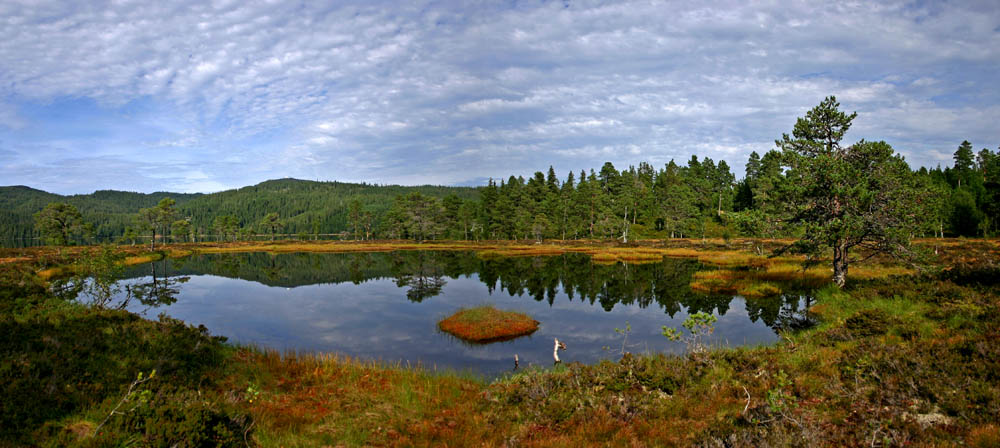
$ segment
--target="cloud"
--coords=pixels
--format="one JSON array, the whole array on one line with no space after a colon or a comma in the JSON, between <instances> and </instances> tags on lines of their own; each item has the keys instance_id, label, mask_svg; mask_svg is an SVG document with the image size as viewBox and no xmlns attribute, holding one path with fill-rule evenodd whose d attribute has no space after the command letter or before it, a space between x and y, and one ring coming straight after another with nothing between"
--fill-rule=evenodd
<instances>
[{"instance_id":1,"label":"cloud","mask_svg":"<svg viewBox=\"0 0 1000 448\"><path fill-rule=\"evenodd\" d=\"M171 169L201 166L207 179L192 183L180 174L160 189L237 187L261 179L291 176L352 181L454 183L533 172L555 165L560 172L600 166L607 159L618 165L688 159L692 154L726 160L739 174L750 150L764 151L807 110L832 93L860 117L848 138L884 139L904 148L911 164L938 164L941 150L965 139L991 147L996 146L995 120L1000 99L994 76L1000 69L1000 9L994 2L952 4L783 2L779 4L732 2L712 5L650 1L502 4L340 2L336 4L263 2L0 2L0 139L13 145L59 146L58 160L85 160L97 152L127 164L152 164ZM33 185L46 189L147 188L145 183L106 170L70 181L36 180ZM40 165L29 153L18 152L22 158L4 167ZM10 168L2 168L0 179L31 179ZM85 136L64 127L67 121L91 127ZM87 107L66 106L84 99ZM68 166L64 176L80 175Z\"/></svg>"},{"instance_id":2,"label":"cloud","mask_svg":"<svg viewBox=\"0 0 1000 448\"><path fill-rule=\"evenodd\" d=\"M14 106L0 102L0 128L7 128L13 130L17 130L25 127L27 123L24 119L19 116Z\"/></svg>"}]
</instances>

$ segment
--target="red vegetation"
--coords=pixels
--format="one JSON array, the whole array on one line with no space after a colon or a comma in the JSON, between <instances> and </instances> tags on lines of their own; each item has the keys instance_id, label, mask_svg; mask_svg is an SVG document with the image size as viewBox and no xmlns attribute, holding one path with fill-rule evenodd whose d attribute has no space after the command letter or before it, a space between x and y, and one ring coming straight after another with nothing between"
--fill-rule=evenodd
<instances>
[{"instance_id":1,"label":"red vegetation","mask_svg":"<svg viewBox=\"0 0 1000 448\"><path fill-rule=\"evenodd\" d=\"M479 343L485 343L511 339L530 334L537 330L539 322L522 313L511 311L502 311L490 306L481 306L474 308L461 310L449 317L439 322L439 328L444 331L464 340Z\"/></svg>"}]
</instances>

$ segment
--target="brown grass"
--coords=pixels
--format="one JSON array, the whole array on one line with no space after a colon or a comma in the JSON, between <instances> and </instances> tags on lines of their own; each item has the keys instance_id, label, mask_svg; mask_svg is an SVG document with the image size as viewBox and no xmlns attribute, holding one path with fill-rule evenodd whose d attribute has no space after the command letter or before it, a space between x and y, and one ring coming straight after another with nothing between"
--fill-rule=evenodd
<instances>
[{"instance_id":1,"label":"brown grass","mask_svg":"<svg viewBox=\"0 0 1000 448\"><path fill-rule=\"evenodd\" d=\"M956 285L940 286L951 302L957 289L970 308L983 308L965 318L977 325L946 325L929 315L938 306L921 301L930 282L911 284L909 279L897 279L886 285L877 284L858 291L828 292L811 310L823 316L824 325L774 346L720 351L648 363L623 361L592 366L564 365L541 373L526 372L488 385L467 378L328 355L295 355L236 348L225 371L217 372L227 401L252 415L251 446L713 446L732 440L745 446L783 445L848 446L870 444L885 423L899 425L901 435L928 445L954 443L985 447L1000 444L1000 429L989 417L967 409L984 399L995 410L996 385L989 369L976 378L977 363L997 359L989 343L995 337L996 295ZM661 256L703 257L724 268L695 274L705 287L732 287L745 293L779 281L830 281L828 265L803 270L797 258L762 259L738 250L577 245L399 244L381 243L386 250L445 250L466 249L527 256L571 252L588 253L598 262ZM901 416L925 390L943 397L967 397L954 403L963 416L952 427L907 429ZM873 308L893 315L893 328L884 335L842 340L845 318ZM941 244L943 254L954 259L985 260L998 252L994 242L972 241ZM851 265L850 277L860 279L910 274L910 270L890 265ZM781 413L769 411L768 395L778 391L795 398ZM928 327L934 329L915 341L904 341L895 333ZM961 365L965 355L955 355L955 360L938 359L965 348L978 358ZM49 249L37 251L64 264L72 259ZM171 256L185 250L200 251L199 244L167 248ZM756 269L726 269L742 257ZM913 288L912 300L890 297L895 291ZM87 432L90 427L67 420L67 430ZM913 378L928 383L918 391L904 385ZM973 396L960 386L975 383L982 391ZM780 386L775 376L788 373L788 386ZM58 270L38 260L37 271ZM245 244L240 252L270 246ZM136 249L131 256L138 260L148 254ZM278 243L273 247L310 247ZM983 324L992 333L981 335Z\"/></svg>"},{"instance_id":2,"label":"brown grass","mask_svg":"<svg viewBox=\"0 0 1000 448\"><path fill-rule=\"evenodd\" d=\"M537 330L539 322L521 312L499 310L489 304L473 308L463 309L440 321L438 325L441 330L466 341L478 343L484 343L507 340L530 334Z\"/></svg>"},{"instance_id":3,"label":"brown grass","mask_svg":"<svg viewBox=\"0 0 1000 448\"><path fill-rule=\"evenodd\" d=\"M47 281L53 278L64 275L70 271L69 267L55 267L53 268L43 269L36 272L36 275L42 280Z\"/></svg>"},{"instance_id":4,"label":"brown grass","mask_svg":"<svg viewBox=\"0 0 1000 448\"><path fill-rule=\"evenodd\" d=\"M65 430L73 435L78 440L82 440L93 435L95 424L88 421L80 421L66 425Z\"/></svg>"},{"instance_id":5,"label":"brown grass","mask_svg":"<svg viewBox=\"0 0 1000 448\"><path fill-rule=\"evenodd\" d=\"M257 424L253 436L258 446L323 446L333 439L349 446L399 446L451 444L459 440L484 440L484 433L490 429L477 409L481 383L455 376L430 373L422 369L382 365L334 355L298 355L293 353L259 352L244 349L235 356L238 373L230 378L232 390L248 390L245 378L252 378L252 386L259 391L259 396L251 404L249 395L240 396Z\"/></svg>"},{"instance_id":6,"label":"brown grass","mask_svg":"<svg viewBox=\"0 0 1000 448\"><path fill-rule=\"evenodd\" d=\"M968 446L979 448L994 447L1000 446L1000 429L997 425L991 424L987 424L975 428L971 430L967 438Z\"/></svg>"},{"instance_id":7,"label":"brown grass","mask_svg":"<svg viewBox=\"0 0 1000 448\"><path fill-rule=\"evenodd\" d=\"M126 257L124 261L124 265L131 265L147 263L163 259L163 255L156 253L150 253L146 254Z\"/></svg>"},{"instance_id":8,"label":"brown grass","mask_svg":"<svg viewBox=\"0 0 1000 448\"><path fill-rule=\"evenodd\" d=\"M804 268L803 264L775 258L772 262L756 269L720 269L695 272L690 287L697 291L712 294L739 294L745 297L765 297L780 294L782 289L774 283L793 283L810 287L820 287L830 282L832 278L832 269L826 265ZM861 280L881 279L893 276L913 275L917 272L913 269L899 266L883 265L856 265L849 268L848 279Z\"/></svg>"}]
</instances>

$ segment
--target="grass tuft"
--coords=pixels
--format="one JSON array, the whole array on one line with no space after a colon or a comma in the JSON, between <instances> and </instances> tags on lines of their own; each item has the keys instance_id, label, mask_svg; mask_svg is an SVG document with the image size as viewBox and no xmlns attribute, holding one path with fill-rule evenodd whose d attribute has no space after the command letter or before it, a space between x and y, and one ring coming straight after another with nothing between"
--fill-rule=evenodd
<instances>
[{"instance_id":1,"label":"grass tuft","mask_svg":"<svg viewBox=\"0 0 1000 448\"><path fill-rule=\"evenodd\" d=\"M748 285L739 288L737 293L747 298L760 298L776 296L782 293L782 289L778 286L771 283L756 283Z\"/></svg>"},{"instance_id":2,"label":"grass tuft","mask_svg":"<svg viewBox=\"0 0 1000 448\"><path fill-rule=\"evenodd\" d=\"M466 341L478 343L486 343L511 339L533 333L538 329L539 322L520 312L499 310L489 304L473 308L463 309L439 322L439 329Z\"/></svg>"}]
</instances>

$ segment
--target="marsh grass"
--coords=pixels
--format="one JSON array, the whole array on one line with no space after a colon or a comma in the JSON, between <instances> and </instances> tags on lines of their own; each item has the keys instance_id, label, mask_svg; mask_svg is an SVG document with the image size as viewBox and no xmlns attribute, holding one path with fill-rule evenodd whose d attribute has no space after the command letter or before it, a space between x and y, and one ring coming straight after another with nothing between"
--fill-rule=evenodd
<instances>
[{"instance_id":1,"label":"marsh grass","mask_svg":"<svg viewBox=\"0 0 1000 448\"><path fill-rule=\"evenodd\" d=\"M508 340L534 333L538 328L539 322L520 312L503 310L499 310L491 305L482 305L477 307L462 309L442 320L438 324L439 329L455 336L465 341L477 343L485 343Z\"/></svg>"},{"instance_id":2,"label":"marsh grass","mask_svg":"<svg viewBox=\"0 0 1000 448\"><path fill-rule=\"evenodd\" d=\"M477 396L482 387L482 382L465 375L449 372L431 372L426 369L395 364L388 365L333 355L283 353L253 349L241 349L234 358L235 373L230 378L233 389L245 389L244 382L249 382L262 391L258 400L248 406L257 426L253 438L260 446L318 446L326 443L354 445L405 446L414 444L429 445L451 441L484 439L482 433L489 430L476 410Z\"/></svg>"},{"instance_id":3,"label":"marsh grass","mask_svg":"<svg viewBox=\"0 0 1000 448\"><path fill-rule=\"evenodd\" d=\"M736 268L732 267L701 271L694 273L690 286L694 290L709 294L738 294L751 299L782 294L782 285L812 289L822 287L830 282L832 271L826 265L809 267L804 267L801 263L784 259L776 259L765 262L755 260L753 265ZM879 265L856 265L851 267L847 278L853 281L860 281L889 278L895 276L913 276L917 271L907 267L877 264Z\"/></svg>"},{"instance_id":4,"label":"marsh grass","mask_svg":"<svg viewBox=\"0 0 1000 448\"><path fill-rule=\"evenodd\" d=\"M146 427L166 432L222 421L246 430L246 441L225 439L228 446L893 446L996 446L1000 436L995 417L1000 414L1000 343L1000 290L995 241L935 241L946 263L940 274L911 273L889 265L851 266L852 280L844 290L821 286L809 311L820 323L809 330L782 333L781 343L767 346L713 349L700 354L631 356L592 365L570 363L549 369L528 369L489 383L462 374L327 355L295 354L221 345L195 330L172 322L158 324L134 318L123 312L94 311L48 297L34 279L3 277L0 329L13 337L0 340L11 370L0 370L6 444L34 446L83 446L156 444ZM155 426L118 425L118 439L87 438L86 433L106 414L136 371L154 368L167 379L160 404L141 421ZM827 270L803 270L797 260L771 261L761 266L727 266L695 277L724 284L751 277L757 285L799 279L829 282ZM28 275L72 261L72 255L46 250L42 258L0 265L1 275ZM726 254L725 249L714 248L702 254L707 258ZM583 245L566 250L601 253L600 249ZM691 247L658 248L688 254ZM4 252L4 258L31 256Z\"/></svg>"}]
</instances>

